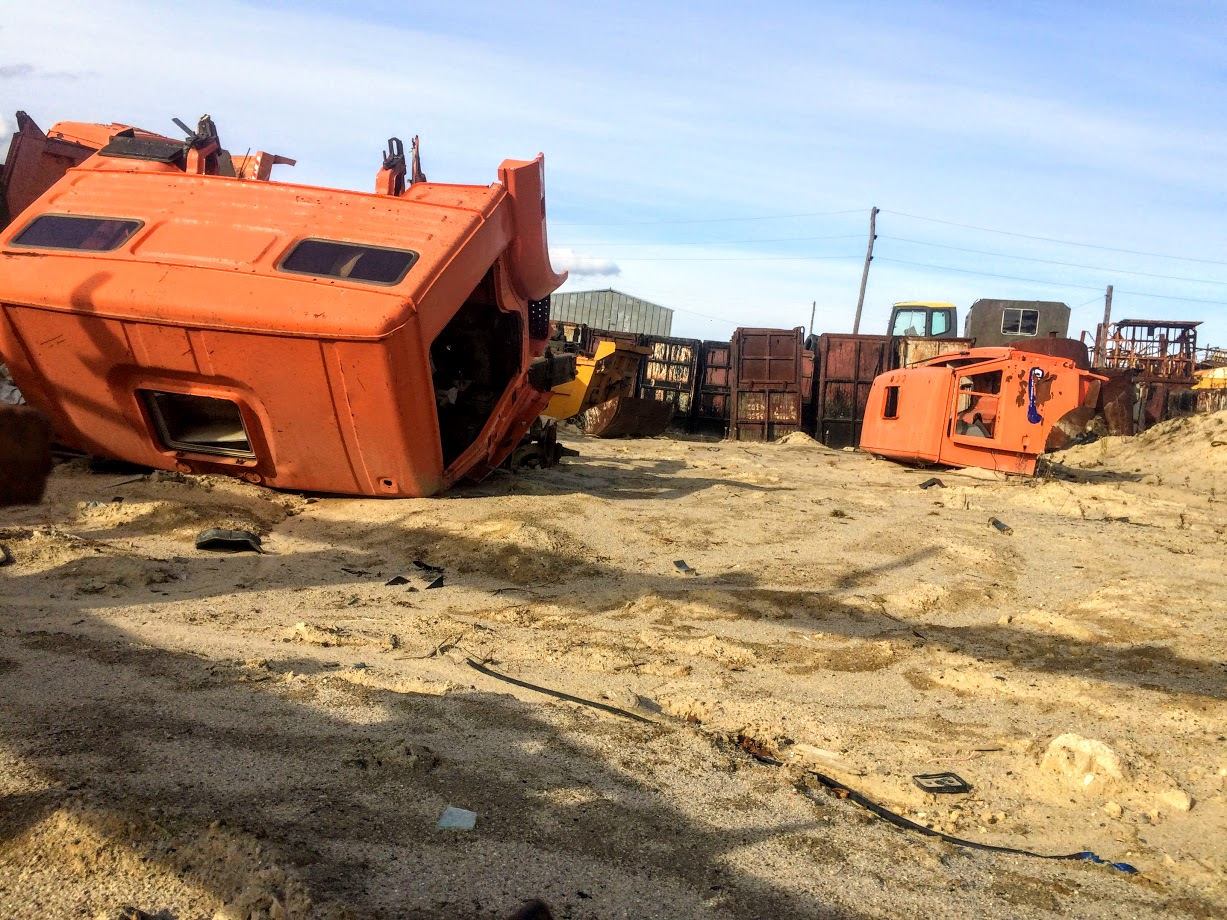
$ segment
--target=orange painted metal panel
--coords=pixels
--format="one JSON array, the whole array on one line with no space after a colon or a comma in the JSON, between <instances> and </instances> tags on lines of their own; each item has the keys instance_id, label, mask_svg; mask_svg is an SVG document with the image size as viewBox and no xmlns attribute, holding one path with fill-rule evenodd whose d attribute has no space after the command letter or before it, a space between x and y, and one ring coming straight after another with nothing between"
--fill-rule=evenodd
<instances>
[{"instance_id":1,"label":"orange painted metal panel","mask_svg":"<svg viewBox=\"0 0 1227 920\"><path fill-rule=\"evenodd\" d=\"M1037 456L1046 450L1050 431L1063 416L1094 401L1102 378L1078 368L1072 360L1009 348L972 349L957 356L943 356L914 367L890 371L875 378L867 403L860 444L863 450L903 462L982 467L1008 472L1032 474Z\"/></svg>"},{"instance_id":2,"label":"orange painted metal panel","mask_svg":"<svg viewBox=\"0 0 1227 920\"><path fill-rule=\"evenodd\" d=\"M548 323L540 323L541 301L566 278L549 267L545 222L543 159L503 162L497 182L485 187L413 183L399 197L188 172L170 163L97 153L54 180L0 234L0 349L27 400L50 416L59 440L78 449L160 468L232 474L282 488L369 495L429 495L465 476L480 477L503 462L550 398L549 385L533 386L529 372L545 351ZM150 406L151 392L226 401L246 457L172 448ZM281 260L308 238L418 254L400 281L379 285L337 269L319 274L289 273ZM140 221L140 228L116 249L104 252L24 246L15 241L35 218L48 213ZM69 126L72 137L102 145L122 126ZM454 364L454 380L438 378L442 364Z\"/></svg>"}]
</instances>

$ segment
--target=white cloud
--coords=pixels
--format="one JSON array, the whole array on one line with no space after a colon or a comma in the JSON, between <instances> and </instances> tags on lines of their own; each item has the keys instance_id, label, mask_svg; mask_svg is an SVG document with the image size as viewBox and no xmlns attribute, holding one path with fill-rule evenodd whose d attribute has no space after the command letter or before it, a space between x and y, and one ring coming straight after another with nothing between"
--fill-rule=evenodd
<instances>
[{"instance_id":1,"label":"white cloud","mask_svg":"<svg viewBox=\"0 0 1227 920\"><path fill-rule=\"evenodd\" d=\"M551 264L556 271L568 271L571 277L592 276L617 276L621 274L621 269L614 261L607 259L580 255L568 248L550 249Z\"/></svg>"},{"instance_id":2,"label":"white cloud","mask_svg":"<svg viewBox=\"0 0 1227 920\"><path fill-rule=\"evenodd\" d=\"M404 24L384 22L371 0L357 0L335 15L319 7L216 0L206 20L153 0L63 0L8 5L0 33L0 150L15 107L25 109L46 129L56 120L122 121L173 134L169 119L214 115L227 147L263 149L298 158L299 166L276 173L278 181L370 189L386 137L422 135L426 173L436 182L489 183L501 158L545 153L553 261L577 279L617 276L620 289L679 310L678 322L719 339L734 325L796 325L818 300L817 330L846 331L855 310L868 208L879 204L879 261L871 272L862 330L883 326L893 299L952 299L964 307L978 296L1058 296L1074 305L1096 293L952 272L940 266L1056 281L1067 277L1057 266L998 260L955 250L909 250L901 237L970 249L1226 280L1220 269L1084 251L907 219L898 212L1129 249L1217 257L1227 230L1220 204L1227 187L1218 163L1227 149L1227 131L1206 113L1223 109L1222 82L1196 75L1219 64L1211 48L1185 47L1197 31L1172 20L1157 43L1145 27L1118 23L1148 56L1143 69L1123 37L1101 49L1102 18L1070 11L1051 21L930 4L887 3L893 13L865 19L860 3L796 4L750 20L683 4L606 4L584 31L559 14L556 0L528 0L512 13L492 0L423 4L434 12ZM1151 300L1131 305L1122 288L1224 301L1221 287L1180 289L1156 279L1130 283L1098 271L1074 279L1085 285L1116 280L1119 309L1207 319L1206 337L1222 340L1221 307ZM69 82L46 69L65 59L90 77ZM793 213L810 218L725 223L736 219ZM524 54L524 43L563 52ZM55 61L33 51L55 43ZM1095 55L1082 53L1086 37L1095 37ZM817 216L849 207L853 216ZM844 243L817 238L853 233ZM764 244L731 249L734 239Z\"/></svg>"},{"instance_id":3,"label":"white cloud","mask_svg":"<svg viewBox=\"0 0 1227 920\"><path fill-rule=\"evenodd\" d=\"M7 151L13 134L16 128L15 124L7 113L0 111L0 163L1 165L7 155Z\"/></svg>"}]
</instances>

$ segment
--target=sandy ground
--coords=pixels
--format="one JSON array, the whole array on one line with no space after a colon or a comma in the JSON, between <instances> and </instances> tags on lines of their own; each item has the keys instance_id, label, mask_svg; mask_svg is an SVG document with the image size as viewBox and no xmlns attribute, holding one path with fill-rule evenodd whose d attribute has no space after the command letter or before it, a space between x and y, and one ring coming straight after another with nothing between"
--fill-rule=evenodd
<instances>
[{"instance_id":1,"label":"sandy ground","mask_svg":"<svg viewBox=\"0 0 1227 920\"><path fill-rule=\"evenodd\" d=\"M496 918L539 896L561 917L1219 917L1227 915L1227 413L1166 424L1134 440L1106 439L1062 453L1048 478L1008 478L981 471L937 471L944 487L918 488L932 475L806 440L764 446L671 439L607 442L567 435L581 455L555 470L500 475L437 499L381 501L287 495L220 478L141 478L75 461L57 468L43 506L0 511L0 537L17 561L0 571L0 910L4 918L116 917L129 904L163 920L206 918ZM1057 855L1085 850L1138 867L1134 876L1107 866L970 850L896 828L820 788L809 771L820 771L913 820L971 840ZM262 534L267 554L219 555L195 550L194 535L207 526L243 526ZM644 722L553 698L476 672L470 659L513 677L638 714ZM972 792L934 796L916 787L912 775L956 771ZM435 828L447 805L477 812L474 830ZM416 560L444 568L444 586L433 590Z\"/></svg>"}]
</instances>

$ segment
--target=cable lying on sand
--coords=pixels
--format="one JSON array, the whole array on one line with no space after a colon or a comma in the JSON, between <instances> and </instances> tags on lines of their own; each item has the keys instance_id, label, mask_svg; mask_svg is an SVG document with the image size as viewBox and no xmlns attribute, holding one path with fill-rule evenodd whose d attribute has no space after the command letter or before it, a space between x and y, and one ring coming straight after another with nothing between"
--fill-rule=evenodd
<instances>
[{"instance_id":1,"label":"cable lying on sand","mask_svg":"<svg viewBox=\"0 0 1227 920\"><path fill-rule=\"evenodd\" d=\"M1042 859L1066 861L1085 861L1108 866L1128 874L1135 874L1139 871L1129 863L1108 861L1090 851L1056 855L1039 853L1019 848L981 843L956 837L920 824L895 813L831 778L815 771L806 771L830 792L840 797L851 801L882 819L898 827L932 837L936 837L954 845L985 851L1029 856ZM466 658L466 663L472 668L490 677L528 689L633 720L653 724L653 720L613 706L580 698L566 693L519 680L492 670L471 658ZM755 760L766 765L778 767L783 766L782 761L745 749ZM813 792L806 787L800 787L805 795L814 800Z\"/></svg>"},{"instance_id":2,"label":"cable lying on sand","mask_svg":"<svg viewBox=\"0 0 1227 920\"><path fill-rule=\"evenodd\" d=\"M1139 871L1133 866L1123 862L1110 862L1089 851L1058 855L1041 854L1018 848L981 843L956 837L914 822L889 810L833 779L815 771L807 772L832 793L849 800L894 825L904 829L939 838L954 845L986 851L1023 855L1044 859L1070 861L1086 861L1109 866L1125 873L1134 874ZM805 794L814 798L806 788Z\"/></svg>"},{"instance_id":3,"label":"cable lying on sand","mask_svg":"<svg viewBox=\"0 0 1227 920\"><path fill-rule=\"evenodd\" d=\"M466 660L469 666L488 676L531 690L633 720L649 724L656 724L652 719L609 705L581 698L559 691L522 681L499 673L470 658Z\"/></svg>"}]
</instances>

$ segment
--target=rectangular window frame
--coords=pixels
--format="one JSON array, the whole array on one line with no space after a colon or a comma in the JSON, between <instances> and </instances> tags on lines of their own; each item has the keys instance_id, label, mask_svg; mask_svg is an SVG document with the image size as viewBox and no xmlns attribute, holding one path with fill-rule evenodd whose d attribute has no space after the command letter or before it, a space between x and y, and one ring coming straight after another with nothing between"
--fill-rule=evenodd
<instances>
[{"instance_id":1,"label":"rectangular window frame","mask_svg":"<svg viewBox=\"0 0 1227 920\"><path fill-rule=\"evenodd\" d=\"M163 447L173 451L216 457L224 457L242 460L253 460L257 458L251 436L241 405L236 401L223 396L208 394L142 388L137 391ZM184 398L210 399L234 405L247 445L246 449L205 446L198 442L181 440L173 437L156 396L166 396Z\"/></svg>"},{"instance_id":2,"label":"rectangular window frame","mask_svg":"<svg viewBox=\"0 0 1227 920\"><path fill-rule=\"evenodd\" d=\"M416 250L365 243L348 240L342 240L318 237L305 237L295 241L278 261L275 267L277 271L288 274L324 279L334 279L357 284L385 287L393 287L400 284L420 259L420 253ZM332 244L338 246L407 254L411 256L407 264L396 279L389 281L374 281L332 274L286 268L285 265L304 243L317 243Z\"/></svg>"},{"instance_id":3,"label":"rectangular window frame","mask_svg":"<svg viewBox=\"0 0 1227 920\"><path fill-rule=\"evenodd\" d=\"M1001 328L1001 334L1022 337L1034 337L1038 335L1039 325L1039 311L1025 308L1005 308L1002 313ZM1031 332L1024 331L1027 314L1032 314L1034 318L1034 326ZM1010 331L1006 327L1011 314L1017 314L1015 326L1017 331Z\"/></svg>"},{"instance_id":4,"label":"rectangular window frame","mask_svg":"<svg viewBox=\"0 0 1227 920\"><path fill-rule=\"evenodd\" d=\"M1005 365L1000 363L980 365L973 362L957 368L954 378L954 397L948 431L951 438L960 444L976 446L1001 443L1000 407L1005 391ZM991 399L996 403L998 411L994 416L991 429L986 436L976 436L957 432L959 419L970 407L965 408L960 405L964 396L972 404L981 399ZM990 376L996 374L996 389L960 389L961 381L965 379Z\"/></svg>"},{"instance_id":5,"label":"rectangular window frame","mask_svg":"<svg viewBox=\"0 0 1227 920\"><path fill-rule=\"evenodd\" d=\"M927 332L930 337L937 337L946 336L952 334L954 329L954 310L944 309L935 309L930 313ZM945 323L945 326L939 331L934 328L939 318Z\"/></svg>"},{"instance_id":6,"label":"rectangular window frame","mask_svg":"<svg viewBox=\"0 0 1227 920\"><path fill-rule=\"evenodd\" d=\"M36 216L25 224L20 230L11 237L7 245L14 248L80 253L105 253L117 251L136 236L145 225L145 221L139 218L46 212ZM37 223L46 218L66 218L71 220L96 221L100 223L117 222L134 225L128 234L111 247L104 249L96 249L68 246L54 246L35 243L21 242L21 237L30 231Z\"/></svg>"},{"instance_id":7,"label":"rectangular window frame","mask_svg":"<svg viewBox=\"0 0 1227 920\"><path fill-rule=\"evenodd\" d=\"M901 388L899 385L888 385L886 389L883 412L883 419L897 419L899 414L899 392Z\"/></svg>"},{"instance_id":8,"label":"rectangular window frame","mask_svg":"<svg viewBox=\"0 0 1227 920\"><path fill-rule=\"evenodd\" d=\"M902 308L895 315L892 323L891 336L906 336L908 328L917 329L916 336L927 336L931 321L931 313L926 308ZM904 318L908 316L919 317L921 321L918 328L914 323L908 325L903 325Z\"/></svg>"}]
</instances>

